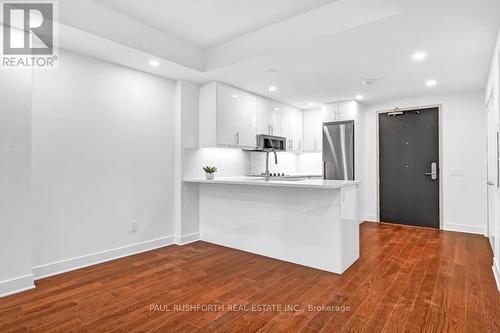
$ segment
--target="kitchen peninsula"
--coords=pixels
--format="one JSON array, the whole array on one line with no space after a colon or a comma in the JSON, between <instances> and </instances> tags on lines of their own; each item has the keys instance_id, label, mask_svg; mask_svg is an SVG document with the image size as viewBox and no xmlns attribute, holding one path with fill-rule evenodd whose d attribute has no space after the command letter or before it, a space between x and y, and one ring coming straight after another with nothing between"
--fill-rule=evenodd
<instances>
[{"instance_id":1,"label":"kitchen peninsula","mask_svg":"<svg viewBox=\"0 0 500 333\"><path fill-rule=\"evenodd\" d=\"M262 178L242 177L221 177L214 180L191 178L183 179L187 183L199 183L199 218L201 238L204 241L286 261L335 273L341 274L359 258L358 182L315 179L289 180L266 180Z\"/></svg>"}]
</instances>

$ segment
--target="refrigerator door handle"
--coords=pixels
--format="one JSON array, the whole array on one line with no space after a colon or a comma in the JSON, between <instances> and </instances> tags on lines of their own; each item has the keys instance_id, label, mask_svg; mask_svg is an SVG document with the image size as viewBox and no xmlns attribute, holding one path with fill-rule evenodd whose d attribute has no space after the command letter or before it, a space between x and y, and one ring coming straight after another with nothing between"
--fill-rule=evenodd
<instances>
[{"instance_id":1,"label":"refrigerator door handle","mask_svg":"<svg viewBox=\"0 0 500 333\"><path fill-rule=\"evenodd\" d=\"M323 179L326 179L326 162L327 161L323 160Z\"/></svg>"}]
</instances>

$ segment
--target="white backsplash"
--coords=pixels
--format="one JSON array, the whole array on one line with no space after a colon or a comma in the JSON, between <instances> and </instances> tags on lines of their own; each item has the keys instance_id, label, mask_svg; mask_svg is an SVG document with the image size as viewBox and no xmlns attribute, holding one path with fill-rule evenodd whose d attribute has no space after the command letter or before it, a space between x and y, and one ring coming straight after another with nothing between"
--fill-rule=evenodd
<instances>
[{"instance_id":1,"label":"white backsplash","mask_svg":"<svg viewBox=\"0 0 500 333\"><path fill-rule=\"evenodd\" d=\"M250 173L250 165L249 154L240 149L230 148L201 148L199 149L185 148L184 153L184 164L185 168L183 176L187 178L194 177L192 178L204 177L205 173L202 169L205 166L214 166L218 168L217 176L227 177L236 176L243 176Z\"/></svg>"},{"instance_id":2,"label":"white backsplash","mask_svg":"<svg viewBox=\"0 0 500 333\"><path fill-rule=\"evenodd\" d=\"M216 166L218 169L217 176L221 177L242 176L250 174L260 174L265 171L265 160L266 154L262 152L246 152L240 149L232 148L202 148L198 149L186 148L184 151L184 177L189 178L193 178L204 177L203 166ZM297 174L312 175L322 175L322 153L304 153L300 154L285 152L278 152L278 164L274 165L274 157L271 152L269 159L269 169L271 173L283 173L291 175Z\"/></svg>"},{"instance_id":3,"label":"white backsplash","mask_svg":"<svg viewBox=\"0 0 500 333\"><path fill-rule=\"evenodd\" d=\"M274 162L274 155L270 152L269 161L269 169L271 173L275 173L296 174L298 169L297 166L297 157L295 153L278 152L278 162L277 166ZM262 174L265 170L265 163L266 153L260 152L250 153L250 158L251 164L250 169L252 174Z\"/></svg>"},{"instance_id":4,"label":"white backsplash","mask_svg":"<svg viewBox=\"0 0 500 333\"><path fill-rule=\"evenodd\" d=\"M305 153L297 154L297 167L301 174L322 175L323 171L322 168L323 162L322 153L318 152L312 153Z\"/></svg>"}]
</instances>

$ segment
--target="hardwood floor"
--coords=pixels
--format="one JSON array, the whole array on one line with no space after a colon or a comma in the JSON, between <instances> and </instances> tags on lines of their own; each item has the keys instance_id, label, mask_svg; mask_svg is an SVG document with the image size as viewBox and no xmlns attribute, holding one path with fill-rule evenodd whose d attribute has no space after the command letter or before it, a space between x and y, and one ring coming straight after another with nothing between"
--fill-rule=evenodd
<instances>
[{"instance_id":1,"label":"hardwood floor","mask_svg":"<svg viewBox=\"0 0 500 333\"><path fill-rule=\"evenodd\" d=\"M0 299L0 332L278 332L500 332L500 299L491 270L492 258L486 238L481 236L386 224L363 223L361 227L361 258L341 276L202 242L198 242L181 247L171 246L37 281L37 289ZM196 311L180 311L176 306L198 304L213 307ZM292 308L275 308L289 304ZM309 305L318 306L310 311Z\"/></svg>"}]
</instances>

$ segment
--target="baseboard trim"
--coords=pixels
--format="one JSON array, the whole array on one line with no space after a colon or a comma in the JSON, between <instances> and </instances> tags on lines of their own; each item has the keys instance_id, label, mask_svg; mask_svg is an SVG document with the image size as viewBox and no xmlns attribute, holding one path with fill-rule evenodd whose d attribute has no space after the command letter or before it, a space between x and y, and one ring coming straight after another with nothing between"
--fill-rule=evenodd
<instances>
[{"instance_id":1,"label":"baseboard trim","mask_svg":"<svg viewBox=\"0 0 500 333\"><path fill-rule=\"evenodd\" d=\"M362 221L361 223L365 221L372 222L378 222L378 219L376 215L375 215L366 214L362 215L361 221Z\"/></svg>"},{"instance_id":2,"label":"baseboard trim","mask_svg":"<svg viewBox=\"0 0 500 333\"><path fill-rule=\"evenodd\" d=\"M443 223L443 230L460 232L478 234L483 235L485 231L483 227L474 226L457 224L445 223Z\"/></svg>"},{"instance_id":3,"label":"baseboard trim","mask_svg":"<svg viewBox=\"0 0 500 333\"><path fill-rule=\"evenodd\" d=\"M165 237L116 248L60 261L33 267L33 271L34 279L37 280L67 272L94 265L113 260L163 247L175 244L176 236L168 236Z\"/></svg>"},{"instance_id":4,"label":"baseboard trim","mask_svg":"<svg viewBox=\"0 0 500 333\"><path fill-rule=\"evenodd\" d=\"M494 256L493 260L493 264L492 268L494 277L496 282L497 288L497 289L500 293L500 269L497 264L497 262Z\"/></svg>"},{"instance_id":5,"label":"baseboard trim","mask_svg":"<svg viewBox=\"0 0 500 333\"><path fill-rule=\"evenodd\" d=\"M195 232L187 235L179 236L176 237L176 244L181 245L185 245L190 243L195 242L200 240L200 234L199 232Z\"/></svg>"},{"instance_id":6,"label":"baseboard trim","mask_svg":"<svg viewBox=\"0 0 500 333\"><path fill-rule=\"evenodd\" d=\"M34 281L34 274L28 274L26 275L20 276L12 279L0 281L0 298L28 290L35 288Z\"/></svg>"}]
</instances>

